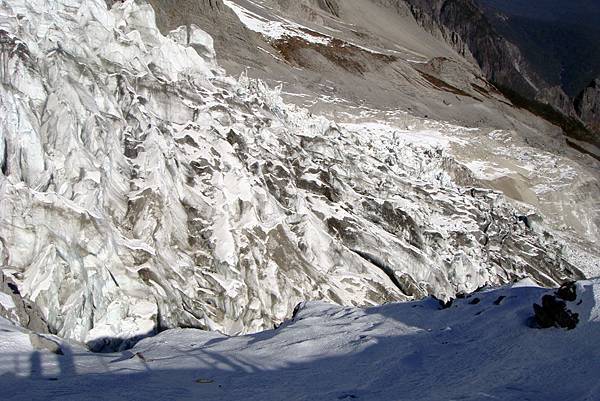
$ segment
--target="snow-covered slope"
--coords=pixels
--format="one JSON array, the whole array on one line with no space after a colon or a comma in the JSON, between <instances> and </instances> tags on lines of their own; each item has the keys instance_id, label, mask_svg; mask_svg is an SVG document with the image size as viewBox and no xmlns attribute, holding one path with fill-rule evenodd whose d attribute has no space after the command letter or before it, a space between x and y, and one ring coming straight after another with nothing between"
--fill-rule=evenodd
<instances>
[{"instance_id":1,"label":"snow-covered slope","mask_svg":"<svg viewBox=\"0 0 600 401\"><path fill-rule=\"evenodd\" d=\"M600 354L596 346L600 340L600 281L577 282L575 299L565 305L580 318L574 330L532 328L533 304L551 291L524 283L491 291L482 291L455 302L444 310L434 299L362 309L313 303L301 304L293 318L277 329L252 335L233 337L190 329L171 330L141 342L132 350L114 354L92 354L75 345L62 344L62 356L46 351L36 336L31 337L4 321L0 321L0 382L3 400L78 400L91 398L102 400L301 400L423 400L436 401L459 400L491 400L597 401L600 396ZM50 337L50 346L61 341Z\"/></svg>"},{"instance_id":2,"label":"snow-covered slope","mask_svg":"<svg viewBox=\"0 0 600 401\"><path fill-rule=\"evenodd\" d=\"M100 348L172 327L198 327L233 334L255 332L283 322L299 301L319 299L345 305L367 306L433 294L444 299L489 284L502 284L527 275L549 286L598 268L595 256L581 253L553 235L529 208L516 208L497 192L473 188L474 176L448 154L438 132L412 125L400 130L372 125L342 126L282 102L277 91L243 76L238 80L226 76L215 63L211 37L195 26L178 29L165 38L156 28L151 6L131 0L115 4L110 11L102 0L18 0L0 3L0 37L3 42L0 99L0 258L3 274L14 287L10 298L32 300L52 332ZM460 132L466 129L445 125L447 130Z\"/></svg>"}]
</instances>

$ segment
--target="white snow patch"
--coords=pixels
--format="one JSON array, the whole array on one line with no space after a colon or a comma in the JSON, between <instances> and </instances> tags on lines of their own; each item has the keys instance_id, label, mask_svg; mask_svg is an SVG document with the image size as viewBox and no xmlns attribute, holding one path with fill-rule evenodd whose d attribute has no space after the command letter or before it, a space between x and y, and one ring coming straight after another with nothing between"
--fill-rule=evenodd
<instances>
[{"instance_id":1,"label":"white snow patch","mask_svg":"<svg viewBox=\"0 0 600 401\"><path fill-rule=\"evenodd\" d=\"M324 44L326 45L330 43L331 39L320 34L310 34L312 29L282 18L282 21L269 20L255 13L240 6L229 0L224 0L225 5L232 9L239 19L248 29L261 34L270 39L275 40L284 39L287 37L298 37L311 43Z\"/></svg>"}]
</instances>

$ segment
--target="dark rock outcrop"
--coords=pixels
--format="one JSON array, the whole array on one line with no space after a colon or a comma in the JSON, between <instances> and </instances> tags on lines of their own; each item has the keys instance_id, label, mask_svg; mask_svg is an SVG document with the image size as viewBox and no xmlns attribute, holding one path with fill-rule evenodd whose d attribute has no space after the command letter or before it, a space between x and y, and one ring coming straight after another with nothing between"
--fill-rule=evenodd
<instances>
[{"instance_id":1,"label":"dark rock outcrop","mask_svg":"<svg viewBox=\"0 0 600 401\"><path fill-rule=\"evenodd\" d=\"M576 98L574 102L576 112L579 117L589 128L597 133L600 133L600 78L597 78L590 83Z\"/></svg>"},{"instance_id":2,"label":"dark rock outcrop","mask_svg":"<svg viewBox=\"0 0 600 401\"><path fill-rule=\"evenodd\" d=\"M17 322L23 327L39 333L50 333L51 331L41 311L37 305L22 296L16 284L11 278L7 276L0 270L0 292L10 295L14 304L14 309L7 309L0 304L0 316Z\"/></svg>"},{"instance_id":3,"label":"dark rock outcrop","mask_svg":"<svg viewBox=\"0 0 600 401\"><path fill-rule=\"evenodd\" d=\"M569 97L560 86L554 86L541 89L536 96L536 100L546 104L548 104L556 108L560 111L567 116L573 117L577 116L573 103L572 98Z\"/></svg>"},{"instance_id":4,"label":"dark rock outcrop","mask_svg":"<svg viewBox=\"0 0 600 401\"><path fill-rule=\"evenodd\" d=\"M573 100L592 80L600 75L600 48L597 44L600 40L600 1L578 0L569 1L559 0L516 1L499 0L475 0L497 32L509 41L517 46L534 71L552 87L559 87Z\"/></svg>"},{"instance_id":5,"label":"dark rock outcrop","mask_svg":"<svg viewBox=\"0 0 600 401\"><path fill-rule=\"evenodd\" d=\"M339 5L336 0L318 0L318 4L320 8L331 13L332 14L339 17L340 13L340 9Z\"/></svg>"},{"instance_id":6,"label":"dark rock outcrop","mask_svg":"<svg viewBox=\"0 0 600 401\"><path fill-rule=\"evenodd\" d=\"M533 306L535 317L535 322L539 328L545 328L556 327L565 328L570 330L575 328L579 322L579 314L573 312L567 308L567 302L575 301L577 297L575 283L569 282L562 286L553 294L547 294L542 297L541 305L535 304Z\"/></svg>"},{"instance_id":7,"label":"dark rock outcrop","mask_svg":"<svg viewBox=\"0 0 600 401\"><path fill-rule=\"evenodd\" d=\"M600 86L597 79L593 82L578 97L573 108L573 101L560 86L552 85L542 78L528 58L519 47L502 35L490 21L482 8L473 0L404 0L409 6L416 20L427 30L436 35L440 36L464 57L477 63L488 80L493 83L517 106L526 109L560 127L567 137L599 146L600 142L597 134L600 130Z\"/></svg>"}]
</instances>

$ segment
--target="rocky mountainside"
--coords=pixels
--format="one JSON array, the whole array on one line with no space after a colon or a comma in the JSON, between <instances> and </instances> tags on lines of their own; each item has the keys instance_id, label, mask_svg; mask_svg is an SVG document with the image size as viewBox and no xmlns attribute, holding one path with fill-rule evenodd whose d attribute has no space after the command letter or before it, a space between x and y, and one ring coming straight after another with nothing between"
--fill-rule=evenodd
<instances>
[{"instance_id":1,"label":"rocky mountainside","mask_svg":"<svg viewBox=\"0 0 600 401\"><path fill-rule=\"evenodd\" d=\"M600 10L595 6L589 5L580 9L574 3L562 6L561 1L549 0L532 7L530 2L519 2L488 0L406 0L410 5L414 16L426 29L443 38L465 57L472 57L481 68L487 78L492 82L514 103L559 126L568 139L586 143L585 151L600 158L600 133L596 129L598 122L575 112L573 98L578 92L586 77L595 77L600 66L600 49L597 44L600 33L595 24L587 25ZM537 12L546 5L546 14ZM581 144L576 144L575 148L582 150ZM570 15L568 10L579 10Z\"/></svg>"},{"instance_id":2,"label":"rocky mountainside","mask_svg":"<svg viewBox=\"0 0 600 401\"><path fill-rule=\"evenodd\" d=\"M576 98L574 103L577 113L590 127L600 133L600 78L594 80L585 88L581 92Z\"/></svg>"},{"instance_id":3,"label":"rocky mountainside","mask_svg":"<svg viewBox=\"0 0 600 401\"><path fill-rule=\"evenodd\" d=\"M477 128L477 132L463 144L470 143L469 149L453 149L453 156L461 163L470 166L503 166L478 183L500 190L514 199L534 205L549 220L562 221L553 227L562 231L569 226L595 242L597 215L598 164L594 160L600 150L591 143L590 133L576 117L566 117L545 104L534 102L506 88L510 101L491 84L472 57L459 55L444 37L439 28L430 28L412 14L417 10L404 2L364 0L333 2L335 12L316 1L237 0L224 2L239 18L240 22L230 29L246 28L251 41L222 39L216 41L219 62L232 72L247 71L249 75L285 86L283 96L286 101L307 107L314 112L327 115L338 121L374 119L389 122L392 117L402 115L400 127L415 116L446 120ZM577 179L568 179L565 168L529 168L529 164L546 159L546 152L573 165ZM572 101L562 92L549 88L539 93L569 105ZM561 184L548 191L549 170L560 177ZM502 150L494 130L500 130L510 144L510 149ZM238 58L238 47L246 49L246 54L255 54L253 64ZM208 23L205 28L212 33L221 29ZM489 147L483 145L487 137L491 139ZM484 15L479 12L481 20L485 24ZM495 32L488 23L488 32ZM565 129L571 136L564 138ZM236 52L227 51L235 46ZM261 52L252 51L258 46Z\"/></svg>"},{"instance_id":4,"label":"rocky mountainside","mask_svg":"<svg viewBox=\"0 0 600 401\"><path fill-rule=\"evenodd\" d=\"M103 0L20 0L0 3L2 62L0 93L0 258L4 283L1 312L25 326L32 325L103 351L126 346L146 335L174 327L193 327L237 334L259 331L282 323L301 300L322 300L344 305L366 306L433 295L443 300L489 285L499 285L526 277L548 286L600 272L596 244L598 233L595 162L566 148L562 154L549 153L565 145L558 136L536 134L544 124L532 116L530 130L519 131L470 128L400 112L357 105L351 96L387 86L378 71L408 76L392 90L414 90L417 105L452 113L478 105L485 117L505 106L505 120L524 127L523 112L515 109L482 78L477 69L460 59L421 56L420 62L404 60L415 50L379 51L354 41L327 36L273 14L274 10L304 10L315 24L330 15L351 12L340 3L316 2L308 10L291 1L264 12L277 20L269 20L233 2L205 1L175 12L159 2L156 6L164 36L155 23L155 11L148 3L130 0L107 5ZM338 89L352 100L333 96L310 111L298 105L312 98L305 92L287 94L245 74L233 79L220 67L212 38L208 33L223 14L241 36L230 39L241 48L260 43L273 71L291 77L290 71L304 70L309 83L299 82L296 89L317 89L315 64L348 81ZM422 52L457 54L433 37L420 42ZM207 8L216 14L204 14L204 28L189 20L165 33L166 27ZM394 30L365 41L384 44L400 34ZM231 69L249 53L225 54ZM315 114L319 109L333 116L355 113L337 122ZM405 33L420 36L425 32L415 23ZM375 93L368 104L389 101ZM284 102L282 96L297 98L297 105Z\"/></svg>"},{"instance_id":5,"label":"rocky mountainside","mask_svg":"<svg viewBox=\"0 0 600 401\"><path fill-rule=\"evenodd\" d=\"M495 30L507 40L517 45L527 61L528 67L544 80L543 88L537 92L535 99L553 106L568 116L577 117L594 134L589 142L598 143L600 120L597 114L590 112L599 101L597 97L592 97L593 91L589 88L600 75L600 28L597 23L600 18L600 4L594 1L586 0L567 1L563 0L541 0L534 4L527 1L479 0L483 11Z\"/></svg>"},{"instance_id":6,"label":"rocky mountainside","mask_svg":"<svg viewBox=\"0 0 600 401\"><path fill-rule=\"evenodd\" d=\"M519 49L497 33L484 14L473 0L407 0L413 14L419 23L432 32L439 35L464 57L474 60L481 68L487 79L497 84L508 87L529 97L534 97L542 82L529 68Z\"/></svg>"},{"instance_id":7,"label":"rocky mountainside","mask_svg":"<svg viewBox=\"0 0 600 401\"><path fill-rule=\"evenodd\" d=\"M567 95L574 98L594 79L600 76L600 27L598 23L600 19L600 2L588 0L539 0L535 2L523 0L477 0L492 26L505 38L519 47L533 69L550 85L562 88Z\"/></svg>"},{"instance_id":8,"label":"rocky mountainside","mask_svg":"<svg viewBox=\"0 0 600 401\"><path fill-rule=\"evenodd\" d=\"M179 1L173 8L168 1L149 0L158 12L158 25L164 33L191 21L206 28L214 38L221 65L232 74L251 68L250 76L285 82L292 91L341 98L353 104L368 104L378 109L398 106L415 114L479 126L483 123L505 128L514 123L500 117L516 112L501 105L493 91L484 82L491 81L514 101L513 91L528 100L518 105L559 126L571 139L581 140L588 144L586 151L600 157L598 136L589 131L593 124L586 128L573 108L573 101L559 85L551 83L533 65L531 54L507 39L480 6L475 1L389 0L328 1L244 0ZM461 84L441 78L421 69L419 61L452 60L447 69L453 77L460 77ZM303 27L303 35L289 44L281 40L281 27L293 21ZM344 47L344 51L329 52L319 41L309 40L311 35L306 32L335 37ZM227 5L233 5L250 13L245 16L261 22L250 27L241 26ZM269 38L279 40L274 46L254 29L261 25L270 31ZM479 102L489 103L486 108L472 109L473 97ZM294 71L274 60L287 62L300 68ZM365 80L364 85L356 79L357 75ZM530 123L519 129L530 130ZM476 64L478 72L473 70L471 62ZM519 116L516 121L532 118ZM458 98L448 96L448 90ZM448 105L454 106L455 110L449 110ZM486 112L490 108L496 112Z\"/></svg>"}]
</instances>

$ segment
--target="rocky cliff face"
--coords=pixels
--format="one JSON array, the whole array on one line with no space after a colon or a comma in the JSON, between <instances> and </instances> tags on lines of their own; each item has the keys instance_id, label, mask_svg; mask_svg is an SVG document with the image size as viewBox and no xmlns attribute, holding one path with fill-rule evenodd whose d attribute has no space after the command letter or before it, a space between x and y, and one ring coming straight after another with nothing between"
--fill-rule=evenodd
<instances>
[{"instance_id":1,"label":"rocky cliff face","mask_svg":"<svg viewBox=\"0 0 600 401\"><path fill-rule=\"evenodd\" d=\"M461 55L476 62L488 80L495 84L509 97L517 104L561 127L566 136L593 145L587 152L598 158L600 142L598 131L598 122L589 110L599 100L591 98L596 95L593 89L579 96L586 99L577 104L585 103L588 110L583 118L581 113L575 113L573 99L567 95L559 85L548 84L532 65L531 61L516 45L500 34L476 1L470 0L404 0L410 7L413 14L422 26L441 37L455 48ZM552 109L544 106L549 105Z\"/></svg>"},{"instance_id":2,"label":"rocky cliff face","mask_svg":"<svg viewBox=\"0 0 600 401\"><path fill-rule=\"evenodd\" d=\"M475 0L497 32L513 44L517 45L533 70L551 87L561 87L569 97L574 98L595 78L600 76L600 48L597 44L600 40L600 27L597 22L600 18L600 5L597 1L581 0L566 1L562 0L539 0L535 2L496 0Z\"/></svg>"},{"instance_id":3,"label":"rocky cliff face","mask_svg":"<svg viewBox=\"0 0 600 401\"><path fill-rule=\"evenodd\" d=\"M278 91L243 76L239 79L228 78L215 62L211 38L196 25L187 25L163 36L156 26L152 7L136 1L118 2L109 11L103 0L18 0L0 3L2 50L2 84L0 88L0 259L3 273L18 290L19 296L36 304L50 331L91 345L95 349L110 348L149 333L171 327L198 327L233 334L257 331L282 322L300 300L317 299L349 305L370 305L432 294L443 299L490 284L498 284L529 275L545 285L583 276L581 259L530 211L517 209L498 192L474 188L475 177L448 154L443 141L435 140L438 131L458 132L464 129L444 123L428 127L401 130L380 124L340 125L283 102Z\"/></svg>"},{"instance_id":4,"label":"rocky cliff face","mask_svg":"<svg viewBox=\"0 0 600 401\"><path fill-rule=\"evenodd\" d=\"M585 122L588 127L596 132L599 137L600 135L600 79L595 79L585 88L575 100L575 108L577 113L581 120Z\"/></svg>"},{"instance_id":5,"label":"rocky cliff face","mask_svg":"<svg viewBox=\"0 0 600 401\"><path fill-rule=\"evenodd\" d=\"M528 68L526 63L517 47L508 42L495 31L475 2L471 0L405 0L410 6L411 10L417 21L429 30L438 33L462 55L477 62L487 78L491 81L513 89L529 97L534 97L538 90L541 82Z\"/></svg>"},{"instance_id":6,"label":"rocky cliff face","mask_svg":"<svg viewBox=\"0 0 600 401\"><path fill-rule=\"evenodd\" d=\"M573 101L564 91L561 87L557 86L551 87L546 87L540 90L536 95L535 100L539 101L546 104L552 105L567 116L574 117L578 117L574 106Z\"/></svg>"}]
</instances>

